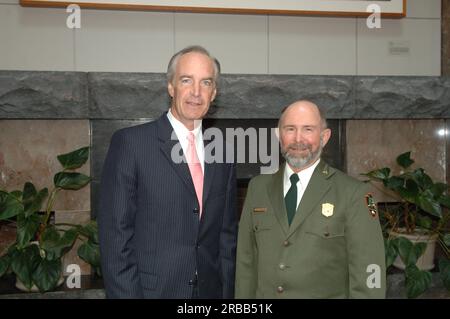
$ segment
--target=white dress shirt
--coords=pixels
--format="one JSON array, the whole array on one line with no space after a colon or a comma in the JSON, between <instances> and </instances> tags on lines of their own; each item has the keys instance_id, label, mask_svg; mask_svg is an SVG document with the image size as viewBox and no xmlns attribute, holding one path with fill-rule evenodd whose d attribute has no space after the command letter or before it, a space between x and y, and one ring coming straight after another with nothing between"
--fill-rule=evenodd
<instances>
[{"instance_id":1,"label":"white dress shirt","mask_svg":"<svg viewBox=\"0 0 450 319\"><path fill-rule=\"evenodd\" d=\"M321 160L319 158L314 164L307 168L297 173L299 180L297 183L297 203L296 208L297 208L303 196L305 190L310 180L315 169ZM285 198L288 191L291 186L290 177L295 172L291 168L287 162L285 166L284 177L284 186L283 193Z\"/></svg>"},{"instance_id":2,"label":"white dress shirt","mask_svg":"<svg viewBox=\"0 0 450 319\"><path fill-rule=\"evenodd\" d=\"M191 132L194 134L197 154L204 174L204 147L202 131L202 122L201 120L193 122L195 126L196 125L192 131L190 131L177 119L172 115L170 108L167 114L167 116L170 123L171 124L180 143L184 154L187 154L188 140L188 133Z\"/></svg>"}]
</instances>

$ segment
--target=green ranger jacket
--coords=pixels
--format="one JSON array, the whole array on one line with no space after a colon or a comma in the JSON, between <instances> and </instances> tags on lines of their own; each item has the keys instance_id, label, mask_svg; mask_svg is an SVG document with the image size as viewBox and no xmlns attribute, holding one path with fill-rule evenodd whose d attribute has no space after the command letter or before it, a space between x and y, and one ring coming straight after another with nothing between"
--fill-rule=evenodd
<instances>
[{"instance_id":1,"label":"green ranger jacket","mask_svg":"<svg viewBox=\"0 0 450 319\"><path fill-rule=\"evenodd\" d=\"M289 227L283 194L283 183L284 165L275 174L259 175L250 181L239 226L236 273L236 298L384 298L386 289L385 259L383 238L376 208L365 184L328 165L321 160L314 172L301 200L291 225Z\"/></svg>"}]
</instances>

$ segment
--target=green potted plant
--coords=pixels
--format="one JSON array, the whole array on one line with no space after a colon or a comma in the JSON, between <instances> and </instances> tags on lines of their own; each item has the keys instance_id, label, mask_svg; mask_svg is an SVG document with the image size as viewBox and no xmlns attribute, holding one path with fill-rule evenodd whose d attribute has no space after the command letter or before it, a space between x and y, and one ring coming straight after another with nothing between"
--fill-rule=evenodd
<instances>
[{"instance_id":1,"label":"green potted plant","mask_svg":"<svg viewBox=\"0 0 450 319\"><path fill-rule=\"evenodd\" d=\"M449 211L450 203L449 186L444 183L434 182L422 167L414 169L410 166L415 162L410 158L411 152L406 152L397 157L396 162L402 170L398 175L392 174L393 170L389 167L373 170L362 175L368 177L370 182L382 192L392 197L395 202L379 204L378 207L385 240L386 262L387 267L393 265L404 270L407 296L411 298L417 297L429 288L432 277L430 270L434 267L434 244L438 242L444 253L444 257L439 260L438 267L445 287L450 290L450 257L449 249L450 245L449 224L450 215ZM427 256L431 256L431 261L425 261ZM379 187L380 183L384 187Z\"/></svg>"},{"instance_id":2,"label":"green potted plant","mask_svg":"<svg viewBox=\"0 0 450 319\"><path fill-rule=\"evenodd\" d=\"M57 194L64 190L78 190L90 183L90 177L74 171L85 164L89 156L89 147L84 147L56 157L64 169L53 176L54 185L50 192L46 187L38 191L33 184L29 182L25 183L23 190L17 190L9 192L0 189L0 220L8 220L16 225L17 233L15 242L9 247L4 255L0 257L0 278L7 273L14 273L16 277L16 286L22 285L31 291L36 287L39 291L43 292L52 290L62 283L62 258L71 249L78 238L84 241L77 251L79 256L93 267L94 272L100 275L100 264L97 229L96 221L90 221L87 225L62 224L52 223L50 218Z\"/></svg>"}]
</instances>

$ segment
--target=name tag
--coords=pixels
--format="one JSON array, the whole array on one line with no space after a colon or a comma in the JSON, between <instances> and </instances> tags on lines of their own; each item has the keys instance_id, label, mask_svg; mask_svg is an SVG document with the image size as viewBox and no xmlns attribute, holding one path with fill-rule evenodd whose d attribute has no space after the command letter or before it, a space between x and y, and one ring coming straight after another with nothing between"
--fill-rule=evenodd
<instances>
[{"instance_id":1,"label":"name tag","mask_svg":"<svg viewBox=\"0 0 450 319\"><path fill-rule=\"evenodd\" d=\"M253 213L264 213L268 210L267 209L266 207L256 207L254 208L253 209Z\"/></svg>"}]
</instances>

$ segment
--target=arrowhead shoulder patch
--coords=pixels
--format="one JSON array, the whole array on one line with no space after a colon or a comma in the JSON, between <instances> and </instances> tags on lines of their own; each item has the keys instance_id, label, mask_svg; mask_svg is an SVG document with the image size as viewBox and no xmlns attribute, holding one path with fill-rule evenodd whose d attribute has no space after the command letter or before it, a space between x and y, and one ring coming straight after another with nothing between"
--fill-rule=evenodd
<instances>
[{"instance_id":1,"label":"arrowhead shoulder patch","mask_svg":"<svg viewBox=\"0 0 450 319\"><path fill-rule=\"evenodd\" d=\"M371 193L367 193L365 196L366 204L368 208L369 214L371 217L376 218L378 215L377 207L374 201L373 197Z\"/></svg>"}]
</instances>

